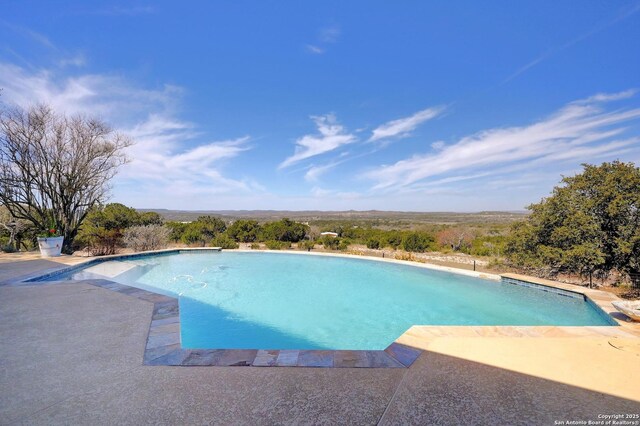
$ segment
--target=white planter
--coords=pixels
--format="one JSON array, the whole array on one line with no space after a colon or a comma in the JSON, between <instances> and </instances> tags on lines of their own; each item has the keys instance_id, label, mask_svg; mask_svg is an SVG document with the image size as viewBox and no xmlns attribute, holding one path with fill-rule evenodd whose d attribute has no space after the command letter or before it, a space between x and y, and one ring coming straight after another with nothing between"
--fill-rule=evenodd
<instances>
[{"instance_id":1,"label":"white planter","mask_svg":"<svg viewBox=\"0 0 640 426\"><path fill-rule=\"evenodd\" d=\"M63 235L59 237L37 238L41 254L41 257L55 257L60 256L64 238Z\"/></svg>"}]
</instances>

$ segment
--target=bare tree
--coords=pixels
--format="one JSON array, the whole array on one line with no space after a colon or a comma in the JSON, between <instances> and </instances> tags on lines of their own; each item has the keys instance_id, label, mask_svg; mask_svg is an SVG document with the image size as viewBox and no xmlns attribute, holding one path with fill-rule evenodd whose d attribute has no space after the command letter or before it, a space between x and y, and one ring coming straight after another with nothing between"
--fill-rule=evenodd
<instances>
[{"instance_id":1,"label":"bare tree","mask_svg":"<svg viewBox=\"0 0 640 426\"><path fill-rule=\"evenodd\" d=\"M17 219L12 216L6 207L0 205L0 225L9 235L9 239L6 246L2 249L15 250L19 250L25 233L28 232L33 225L30 223L22 219Z\"/></svg>"},{"instance_id":2,"label":"bare tree","mask_svg":"<svg viewBox=\"0 0 640 426\"><path fill-rule=\"evenodd\" d=\"M475 234L471 229L463 227L458 228L448 228L441 231L437 234L436 238L439 244L443 246L449 246L454 251L458 251L466 247L470 246Z\"/></svg>"},{"instance_id":3,"label":"bare tree","mask_svg":"<svg viewBox=\"0 0 640 426\"><path fill-rule=\"evenodd\" d=\"M126 246L137 251L155 250L165 248L169 242L170 229L162 225L143 225L127 228L124 232L124 241Z\"/></svg>"},{"instance_id":4,"label":"bare tree","mask_svg":"<svg viewBox=\"0 0 640 426\"><path fill-rule=\"evenodd\" d=\"M0 201L9 211L13 217L28 220L41 230L54 228L65 237L63 251L69 252L80 225L89 210L106 199L110 180L115 174L119 166L126 162L123 150L132 143L129 139L115 132L101 120L80 116L68 117L54 112L49 106L39 105L26 110L15 108L0 112Z\"/></svg>"}]
</instances>

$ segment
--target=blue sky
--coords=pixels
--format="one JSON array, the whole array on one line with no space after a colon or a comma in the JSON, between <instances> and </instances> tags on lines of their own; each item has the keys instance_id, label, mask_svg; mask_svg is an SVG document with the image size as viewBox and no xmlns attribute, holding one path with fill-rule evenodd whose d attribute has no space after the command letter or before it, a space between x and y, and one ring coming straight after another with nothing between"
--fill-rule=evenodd
<instances>
[{"instance_id":1,"label":"blue sky","mask_svg":"<svg viewBox=\"0 0 640 426\"><path fill-rule=\"evenodd\" d=\"M576 1L326 2L223 1L216 2L50 1L4 1L0 18L0 82L2 103L25 106L44 101L67 113L97 115L137 142L128 152L130 160L114 181L111 200L142 208L203 209L276 209L457 211L518 210L548 194L561 176L579 172L582 164L616 160L640 162L640 1Z\"/></svg>"}]
</instances>

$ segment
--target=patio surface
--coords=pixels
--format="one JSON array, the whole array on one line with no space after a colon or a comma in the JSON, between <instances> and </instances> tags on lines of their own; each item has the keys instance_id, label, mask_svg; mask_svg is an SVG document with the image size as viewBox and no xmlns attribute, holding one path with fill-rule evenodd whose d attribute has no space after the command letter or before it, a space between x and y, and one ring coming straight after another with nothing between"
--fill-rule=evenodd
<instances>
[{"instance_id":1,"label":"patio surface","mask_svg":"<svg viewBox=\"0 0 640 426\"><path fill-rule=\"evenodd\" d=\"M400 424L554 424L554 420L599 420L598 415L640 413L640 341L635 324L624 327L626 334L568 333L551 327L546 336L528 337L526 328L511 334L502 328L463 328L473 331L449 333L444 328L414 327L404 335L405 343L425 350L419 359L408 369L212 367L143 366L143 356L153 308L151 303L91 285L73 283L52 285L0 286L0 424ZM0 255L0 282L48 269L57 264L74 264L85 259L70 257L45 260L22 255Z\"/></svg>"}]
</instances>

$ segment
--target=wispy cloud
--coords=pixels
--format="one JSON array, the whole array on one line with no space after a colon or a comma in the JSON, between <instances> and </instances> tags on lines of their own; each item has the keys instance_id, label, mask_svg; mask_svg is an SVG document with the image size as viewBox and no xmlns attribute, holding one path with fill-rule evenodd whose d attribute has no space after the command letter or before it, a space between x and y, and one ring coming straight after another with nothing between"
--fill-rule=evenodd
<instances>
[{"instance_id":1,"label":"wispy cloud","mask_svg":"<svg viewBox=\"0 0 640 426\"><path fill-rule=\"evenodd\" d=\"M518 69L501 82L501 84L505 84L525 73L532 68L556 55L565 50L622 21L640 11L640 2L638 2L629 7L626 7L619 11L616 16L595 26L590 30L585 33L581 34L565 43L550 48L538 56L528 63Z\"/></svg>"},{"instance_id":2,"label":"wispy cloud","mask_svg":"<svg viewBox=\"0 0 640 426\"><path fill-rule=\"evenodd\" d=\"M145 15L156 13L156 8L151 5L142 5L138 6L113 6L105 8L82 12L84 14L96 15L111 16L116 17L118 16L129 17Z\"/></svg>"},{"instance_id":3,"label":"wispy cloud","mask_svg":"<svg viewBox=\"0 0 640 426\"><path fill-rule=\"evenodd\" d=\"M328 45L335 43L338 41L341 35L341 30L339 26L335 25L331 25L320 29L316 38L316 41L305 45L306 49L311 53L316 54L323 54L327 51Z\"/></svg>"},{"instance_id":4,"label":"wispy cloud","mask_svg":"<svg viewBox=\"0 0 640 426\"><path fill-rule=\"evenodd\" d=\"M393 120L383 124L374 129L370 138L369 141L375 141L385 139L406 137L421 124L442 114L445 109L444 107L433 107L419 111L408 117Z\"/></svg>"},{"instance_id":5,"label":"wispy cloud","mask_svg":"<svg viewBox=\"0 0 640 426\"><path fill-rule=\"evenodd\" d=\"M29 39L44 47L55 50L57 48L49 38L42 34L38 32L24 26L14 24L0 19L0 25L1 25L24 37Z\"/></svg>"},{"instance_id":6,"label":"wispy cloud","mask_svg":"<svg viewBox=\"0 0 640 426\"><path fill-rule=\"evenodd\" d=\"M316 54L321 54L325 53L326 49L320 47L315 45L307 44L306 47L309 52Z\"/></svg>"},{"instance_id":7,"label":"wispy cloud","mask_svg":"<svg viewBox=\"0 0 640 426\"><path fill-rule=\"evenodd\" d=\"M607 112L599 103L607 100L628 97L628 91L623 94L602 94L583 100L570 103L551 116L528 126L490 129L465 137L435 153L427 154L418 154L390 165L366 172L363 176L376 182L374 189L405 188L434 177L445 177L449 174L461 172L465 174L488 171L495 173L510 165L515 168L522 170L535 164L540 165L564 161L583 161L599 155L615 155L637 146L639 138L622 138L621 134L626 130L621 124L640 119L640 108Z\"/></svg>"},{"instance_id":8,"label":"wispy cloud","mask_svg":"<svg viewBox=\"0 0 640 426\"><path fill-rule=\"evenodd\" d=\"M77 67L81 67L85 66L87 62L86 57L82 54L77 54L75 55L60 59L57 63L59 67L63 67L62 68L70 66Z\"/></svg>"},{"instance_id":9,"label":"wispy cloud","mask_svg":"<svg viewBox=\"0 0 640 426\"><path fill-rule=\"evenodd\" d=\"M317 126L318 134L310 135L306 135L296 140L296 146L294 154L283 161L279 166L280 169L287 167L306 159L332 151L342 146L355 142L357 139L353 134L347 133L344 127L337 122L336 117L332 114L328 114L321 116L312 116L311 118Z\"/></svg>"},{"instance_id":10,"label":"wispy cloud","mask_svg":"<svg viewBox=\"0 0 640 426\"><path fill-rule=\"evenodd\" d=\"M311 166L306 173L304 177L306 181L310 182L314 182L318 181L321 176L330 170L336 167L340 162L333 162L324 165L314 166L316 165Z\"/></svg>"},{"instance_id":11,"label":"wispy cloud","mask_svg":"<svg viewBox=\"0 0 640 426\"><path fill-rule=\"evenodd\" d=\"M247 136L231 140L215 141L198 131L197 125L179 118L176 112L183 92L180 87L168 85L155 89L142 88L123 77L104 74L89 74L69 76L56 69L31 71L12 64L0 63L0 87L4 87L2 102L26 107L41 102L50 104L57 110L72 114L80 113L100 116L119 130L131 136L135 143L127 152L131 162L123 167L116 179L119 194L134 201L139 196L150 193L161 194L173 194L177 203L186 194L215 194L257 190L250 180L239 180L226 177L222 172L225 162L250 149Z\"/></svg>"},{"instance_id":12,"label":"wispy cloud","mask_svg":"<svg viewBox=\"0 0 640 426\"><path fill-rule=\"evenodd\" d=\"M320 30L318 37L319 41L326 43L333 43L337 42L341 34L341 29L336 25L325 27Z\"/></svg>"}]
</instances>

